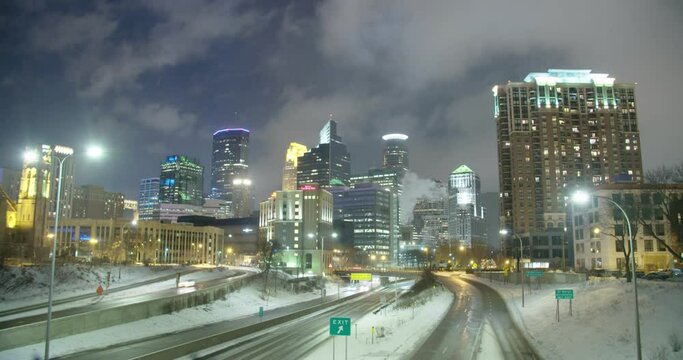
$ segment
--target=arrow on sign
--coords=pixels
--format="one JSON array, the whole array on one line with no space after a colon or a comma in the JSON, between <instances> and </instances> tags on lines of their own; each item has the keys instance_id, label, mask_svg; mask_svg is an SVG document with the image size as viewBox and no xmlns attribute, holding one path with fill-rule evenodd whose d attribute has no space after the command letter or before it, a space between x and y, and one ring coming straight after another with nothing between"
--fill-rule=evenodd
<instances>
[{"instance_id":1,"label":"arrow on sign","mask_svg":"<svg viewBox=\"0 0 683 360\"><path fill-rule=\"evenodd\" d=\"M344 329L343 325L340 325L338 328L337 334L341 334L342 333Z\"/></svg>"}]
</instances>

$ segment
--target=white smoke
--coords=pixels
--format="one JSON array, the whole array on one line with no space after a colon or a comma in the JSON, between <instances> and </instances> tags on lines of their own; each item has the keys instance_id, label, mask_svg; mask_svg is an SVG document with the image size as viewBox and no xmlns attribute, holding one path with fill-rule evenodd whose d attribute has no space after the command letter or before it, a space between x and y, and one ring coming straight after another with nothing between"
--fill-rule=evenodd
<instances>
[{"instance_id":1,"label":"white smoke","mask_svg":"<svg viewBox=\"0 0 683 360\"><path fill-rule=\"evenodd\" d=\"M411 172L407 172L403 178L402 186L403 185L401 196L399 200L399 205L401 210L400 223L404 225L407 225L411 223L413 219L413 210L417 202L421 198L427 198L437 200L446 196L446 187L432 179L422 179L415 173Z\"/></svg>"}]
</instances>

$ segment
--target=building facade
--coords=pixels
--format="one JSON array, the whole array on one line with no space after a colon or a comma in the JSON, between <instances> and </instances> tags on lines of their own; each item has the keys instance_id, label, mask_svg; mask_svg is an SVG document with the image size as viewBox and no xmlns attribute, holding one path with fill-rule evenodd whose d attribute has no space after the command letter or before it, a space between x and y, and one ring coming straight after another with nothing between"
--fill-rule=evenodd
<instances>
[{"instance_id":1,"label":"building facade","mask_svg":"<svg viewBox=\"0 0 683 360\"><path fill-rule=\"evenodd\" d=\"M481 186L479 176L471 169L465 165L461 165L452 172L449 177L448 188L448 217L449 221L448 230L450 239L467 248L472 248L473 243L482 243L487 241L487 237L485 217L485 210L481 203Z\"/></svg>"},{"instance_id":2,"label":"building facade","mask_svg":"<svg viewBox=\"0 0 683 360\"><path fill-rule=\"evenodd\" d=\"M643 178L641 150L635 93L635 84L618 83L606 74L595 74L588 70L551 70L546 73L530 73L523 81L494 86L494 113L497 129L500 191L501 201L501 225L519 234L554 231L565 227L567 192L579 186L591 186L613 182L616 177L627 176L637 183L641 183Z\"/></svg>"},{"instance_id":3,"label":"building facade","mask_svg":"<svg viewBox=\"0 0 683 360\"><path fill-rule=\"evenodd\" d=\"M383 168L388 169L396 169L406 173L408 167L408 150L406 142L409 136L402 134L395 133L385 135L381 138L385 141L385 145L383 153Z\"/></svg>"},{"instance_id":4,"label":"building facade","mask_svg":"<svg viewBox=\"0 0 683 360\"><path fill-rule=\"evenodd\" d=\"M125 201L123 193L110 192L106 191L103 187L94 185L85 185L74 189L73 207L72 214L72 218L80 218L101 219L118 218L123 217L125 210Z\"/></svg>"},{"instance_id":5,"label":"building facade","mask_svg":"<svg viewBox=\"0 0 683 360\"><path fill-rule=\"evenodd\" d=\"M139 215L139 220L143 221L148 220L159 220L159 200L160 178L145 178L140 181L138 201Z\"/></svg>"},{"instance_id":6,"label":"building facade","mask_svg":"<svg viewBox=\"0 0 683 360\"><path fill-rule=\"evenodd\" d=\"M26 148L27 152L34 152L38 154L37 159L25 159L23 164L17 206L16 224L17 235L12 246L13 255L26 258L46 258L49 253L50 240L48 238L47 224L49 213L49 198L51 193L52 179L50 172L52 168L52 147L45 145L35 148Z\"/></svg>"},{"instance_id":7,"label":"building facade","mask_svg":"<svg viewBox=\"0 0 683 360\"><path fill-rule=\"evenodd\" d=\"M586 205L573 205L575 269L580 270L602 270L622 273L626 270L625 263L624 248L627 252L630 248L627 228L622 213L608 201L599 197L607 197L620 205L626 212L631 223L635 252L636 270L646 272L673 268L674 258L664 244L680 254L681 222L679 217L683 210L683 185L679 184L656 185L652 184L605 184L597 187L590 203Z\"/></svg>"},{"instance_id":8,"label":"building facade","mask_svg":"<svg viewBox=\"0 0 683 360\"><path fill-rule=\"evenodd\" d=\"M260 203L259 222L259 232L263 241L276 241L281 247L279 260L290 272L318 274L327 270L332 265L333 251L338 239L332 231L333 211L333 202L331 193L321 188L310 185L304 185L298 190L276 191L265 201Z\"/></svg>"},{"instance_id":9,"label":"building facade","mask_svg":"<svg viewBox=\"0 0 683 360\"><path fill-rule=\"evenodd\" d=\"M298 158L297 169L297 186L310 185L328 188L336 183L348 186L350 174L350 156L341 138L337 134L337 124L331 119L322 129L320 135L320 144L316 147L310 149L300 157Z\"/></svg>"},{"instance_id":10,"label":"building facade","mask_svg":"<svg viewBox=\"0 0 683 360\"><path fill-rule=\"evenodd\" d=\"M203 166L195 159L180 155L170 155L161 165L159 199L159 203L179 204L196 205L201 206L203 203Z\"/></svg>"},{"instance_id":11,"label":"building facade","mask_svg":"<svg viewBox=\"0 0 683 360\"><path fill-rule=\"evenodd\" d=\"M66 219L72 217L73 200L75 195L75 164L73 155L63 159L61 182L62 180L60 206L60 219ZM49 204L49 218L52 219L56 217L57 196L59 177L59 169L60 165L59 161L52 161L50 173L52 174L51 179L51 190ZM68 148L68 151L73 152L73 149Z\"/></svg>"},{"instance_id":12,"label":"building facade","mask_svg":"<svg viewBox=\"0 0 683 360\"><path fill-rule=\"evenodd\" d=\"M247 217L251 212L251 180L249 176L249 165L248 158L249 150L250 130L241 128L217 130L213 135L213 143L211 173L211 198L226 200L232 204L234 217Z\"/></svg>"},{"instance_id":13,"label":"building facade","mask_svg":"<svg viewBox=\"0 0 683 360\"><path fill-rule=\"evenodd\" d=\"M287 150L285 159L285 163L283 173L282 190L297 190L297 172L298 158L308 151L308 149L305 145L294 142L291 142Z\"/></svg>"},{"instance_id":14,"label":"building facade","mask_svg":"<svg viewBox=\"0 0 683 360\"><path fill-rule=\"evenodd\" d=\"M212 226L193 226L189 224L176 224L162 223L158 221L140 221L136 223L122 219L66 219L60 222L57 234L58 255L82 258L105 258L115 262L129 261L150 263L169 264L216 264L223 263L223 230Z\"/></svg>"},{"instance_id":15,"label":"building facade","mask_svg":"<svg viewBox=\"0 0 683 360\"><path fill-rule=\"evenodd\" d=\"M393 228L392 213L393 195L391 191L376 184L368 183L364 184L358 184L353 188L338 187L331 189L334 199L334 219L350 220L353 224L354 237L353 245L356 250L368 258L360 260L367 264L372 264L369 260L375 261L374 265L381 264L386 265L393 261L398 261L398 234L395 234L395 244L391 243Z\"/></svg>"}]
</instances>

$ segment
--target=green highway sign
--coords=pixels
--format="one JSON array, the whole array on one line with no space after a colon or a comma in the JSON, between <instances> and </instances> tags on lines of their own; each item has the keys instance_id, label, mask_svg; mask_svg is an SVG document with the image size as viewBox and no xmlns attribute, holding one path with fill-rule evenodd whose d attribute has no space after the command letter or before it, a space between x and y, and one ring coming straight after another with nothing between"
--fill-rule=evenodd
<instances>
[{"instance_id":1,"label":"green highway sign","mask_svg":"<svg viewBox=\"0 0 683 360\"><path fill-rule=\"evenodd\" d=\"M330 320L330 335L335 336L350 336L351 332L351 318L339 318L331 317Z\"/></svg>"},{"instance_id":2,"label":"green highway sign","mask_svg":"<svg viewBox=\"0 0 683 360\"><path fill-rule=\"evenodd\" d=\"M556 299L572 299L574 298L574 294L572 289L557 289L559 290L555 290L555 295Z\"/></svg>"},{"instance_id":3,"label":"green highway sign","mask_svg":"<svg viewBox=\"0 0 683 360\"><path fill-rule=\"evenodd\" d=\"M372 281L372 274L370 273L351 273L351 279L352 281L356 280L363 281Z\"/></svg>"},{"instance_id":4,"label":"green highway sign","mask_svg":"<svg viewBox=\"0 0 683 360\"><path fill-rule=\"evenodd\" d=\"M264 310L262 306L260 307L259 308L259 317L263 317L264 313Z\"/></svg>"},{"instance_id":5,"label":"green highway sign","mask_svg":"<svg viewBox=\"0 0 683 360\"><path fill-rule=\"evenodd\" d=\"M530 270L532 271L527 271L526 274L527 277L540 277L544 275L544 271L542 270Z\"/></svg>"}]
</instances>

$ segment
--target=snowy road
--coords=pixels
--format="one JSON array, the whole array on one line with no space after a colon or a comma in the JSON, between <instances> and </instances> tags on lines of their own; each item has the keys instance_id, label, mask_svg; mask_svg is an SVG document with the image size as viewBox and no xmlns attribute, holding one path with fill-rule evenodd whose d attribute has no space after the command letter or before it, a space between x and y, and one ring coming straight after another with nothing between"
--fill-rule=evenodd
<instances>
[{"instance_id":1,"label":"snowy road","mask_svg":"<svg viewBox=\"0 0 683 360\"><path fill-rule=\"evenodd\" d=\"M502 359L539 359L521 331L514 324L509 314L504 301L493 289L481 283L461 278L456 274L448 273L443 273L439 277L442 282L450 291L454 293L456 298L448 312L437 328L418 350L411 357L415 359L472 359L483 358L482 353L489 354L495 353ZM493 332L493 336L483 341L481 339L486 323Z\"/></svg>"}]
</instances>

